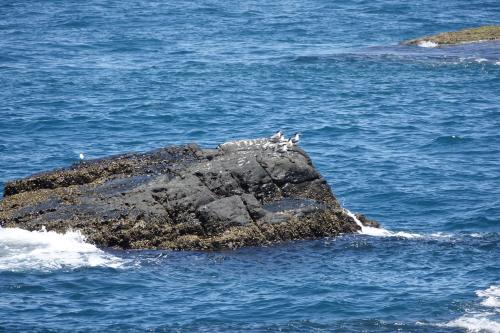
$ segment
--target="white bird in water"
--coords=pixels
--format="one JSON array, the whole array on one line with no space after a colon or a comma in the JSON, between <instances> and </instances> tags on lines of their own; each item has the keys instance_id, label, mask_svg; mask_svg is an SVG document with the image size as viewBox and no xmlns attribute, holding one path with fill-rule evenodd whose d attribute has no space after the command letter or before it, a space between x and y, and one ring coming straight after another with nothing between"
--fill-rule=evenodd
<instances>
[{"instance_id":1,"label":"white bird in water","mask_svg":"<svg viewBox=\"0 0 500 333\"><path fill-rule=\"evenodd\" d=\"M291 140L293 144L297 144L298 143L300 139L300 135L299 133L295 133L290 140Z\"/></svg>"},{"instance_id":2,"label":"white bird in water","mask_svg":"<svg viewBox=\"0 0 500 333\"><path fill-rule=\"evenodd\" d=\"M278 131L270 137L270 141L273 142L279 142L283 136L283 134L281 130Z\"/></svg>"},{"instance_id":3,"label":"white bird in water","mask_svg":"<svg viewBox=\"0 0 500 333\"><path fill-rule=\"evenodd\" d=\"M80 153L79 155L79 159L82 160L84 160L85 157L83 153Z\"/></svg>"}]
</instances>

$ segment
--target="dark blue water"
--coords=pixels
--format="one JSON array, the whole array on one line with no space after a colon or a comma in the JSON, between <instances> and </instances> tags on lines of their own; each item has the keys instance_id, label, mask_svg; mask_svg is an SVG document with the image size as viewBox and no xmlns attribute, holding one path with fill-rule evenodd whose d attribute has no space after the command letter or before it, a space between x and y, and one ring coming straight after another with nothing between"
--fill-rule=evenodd
<instances>
[{"instance_id":1,"label":"dark blue water","mask_svg":"<svg viewBox=\"0 0 500 333\"><path fill-rule=\"evenodd\" d=\"M17 229L0 231L0 332L29 331L281 332L500 332L500 42L433 48L397 45L401 40L438 32L499 22L499 1L333 1L202 1L187 3L152 1L43 1L0 1L0 187L8 180L75 163L81 151L89 158L192 142L211 148L227 140L267 136L281 127L286 133L303 132L302 145L345 206L380 221L393 235L385 237L358 235L212 253L195 252L98 250L75 234L30 233Z\"/></svg>"}]
</instances>

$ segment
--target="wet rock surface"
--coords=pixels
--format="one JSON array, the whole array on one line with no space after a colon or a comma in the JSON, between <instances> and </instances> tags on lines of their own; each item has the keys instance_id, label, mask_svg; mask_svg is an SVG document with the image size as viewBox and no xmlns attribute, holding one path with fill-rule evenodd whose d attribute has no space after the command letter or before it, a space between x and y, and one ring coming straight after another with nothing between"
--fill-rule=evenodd
<instances>
[{"instance_id":1,"label":"wet rock surface","mask_svg":"<svg viewBox=\"0 0 500 333\"><path fill-rule=\"evenodd\" d=\"M143 249L147 248L196 249L208 250L263 245L297 239L309 239L355 232L360 229L339 204L323 177L317 172L307 154L296 145L281 153L264 138L222 144L216 149L202 149L193 144L180 147L169 147L146 153L128 154L79 163L68 168L39 174L23 179L8 182L5 187L5 196L0 203L0 227L19 227L30 230L46 229L55 231L80 230L89 241L104 247ZM375 222L362 217L363 224L378 226Z\"/></svg>"}]
</instances>

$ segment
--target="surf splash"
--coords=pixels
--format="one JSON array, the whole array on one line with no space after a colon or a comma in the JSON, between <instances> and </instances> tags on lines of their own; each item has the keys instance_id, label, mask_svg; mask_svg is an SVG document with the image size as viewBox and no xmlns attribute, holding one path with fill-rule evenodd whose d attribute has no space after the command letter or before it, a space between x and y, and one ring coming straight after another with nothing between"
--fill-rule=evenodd
<instances>
[{"instance_id":1,"label":"surf splash","mask_svg":"<svg viewBox=\"0 0 500 333\"><path fill-rule=\"evenodd\" d=\"M350 216L361 229L358 233L371 236L384 237L393 237L416 238L420 238L425 237L419 234L413 233L401 232L403 231L397 232L393 232L383 228L377 228L363 225L361 221L350 211L344 207L344 210L348 216Z\"/></svg>"},{"instance_id":2,"label":"surf splash","mask_svg":"<svg viewBox=\"0 0 500 333\"><path fill-rule=\"evenodd\" d=\"M427 48L434 48L438 46L438 44L434 42L430 41L422 41L418 43L419 48L420 47Z\"/></svg>"},{"instance_id":3,"label":"surf splash","mask_svg":"<svg viewBox=\"0 0 500 333\"><path fill-rule=\"evenodd\" d=\"M476 295L482 299L479 309L469 312L458 318L440 326L449 327L455 327L464 329L470 332L487 332L496 333L500 332L500 286L493 285L484 290L477 290Z\"/></svg>"},{"instance_id":4,"label":"surf splash","mask_svg":"<svg viewBox=\"0 0 500 333\"><path fill-rule=\"evenodd\" d=\"M479 297L483 298L483 301L481 303L483 306L493 308L500 312L500 287L498 286L490 286L488 289L484 290L480 290L476 291L476 295Z\"/></svg>"},{"instance_id":5,"label":"surf splash","mask_svg":"<svg viewBox=\"0 0 500 333\"><path fill-rule=\"evenodd\" d=\"M40 231L30 231L18 228L0 228L0 271L13 271L36 270L49 271L59 269L73 269L83 267L104 267L119 268L123 266L123 261L115 256L108 254L91 244L86 243L85 238L79 231L72 231L61 234L43 229Z\"/></svg>"}]
</instances>

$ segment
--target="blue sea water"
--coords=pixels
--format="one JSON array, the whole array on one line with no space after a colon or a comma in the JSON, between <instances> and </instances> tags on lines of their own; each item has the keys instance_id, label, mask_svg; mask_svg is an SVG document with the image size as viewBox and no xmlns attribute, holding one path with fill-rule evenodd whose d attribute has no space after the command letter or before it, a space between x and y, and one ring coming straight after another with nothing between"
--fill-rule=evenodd
<instances>
[{"instance_id":1,"label":"blue sea water","mask_svg":"<svg viewBox=\"0 0 500 333\"><path fill-rule=\"evenodd\" d=\"M500 332L500 41L438 48L399 45L400 40L451 30L500 22L500 4L497 0L441 1L382 0L378 1L194 1L190 2L90 0L86 1L44 0L40 1L0 1L0 188L6 181L74 163L82 151L88 158L194 142L208 148L232 139L263 137L279 129L304 134L301 143L345 207L379 221L387 231L382 236L348 235L332 239L291 242L269 247L216 252L132 251L100 249L88 243L77 233L30 232L17 229L0 229L0 332L150 331L167 332Z\"/></svg>"}]
</instances>

